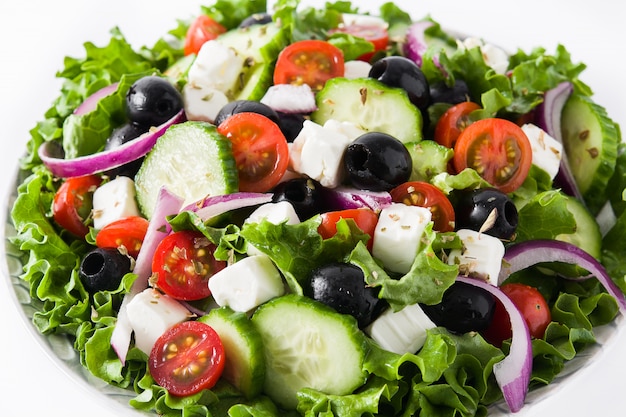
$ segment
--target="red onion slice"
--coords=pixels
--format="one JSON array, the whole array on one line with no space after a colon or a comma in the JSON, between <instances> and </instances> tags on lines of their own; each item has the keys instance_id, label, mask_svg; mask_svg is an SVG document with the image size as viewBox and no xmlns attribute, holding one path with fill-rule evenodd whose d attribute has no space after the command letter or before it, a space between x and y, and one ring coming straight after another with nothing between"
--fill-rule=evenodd
<instances>
[{"instance_id":1,"label":"red onion slice","mask_svg":"<svg viewBox=\"0 0 626 417\"><path fill-rule=\"evenodd\" d=\"M621 313L626 316L626 297L605 270L604 266L588 253L571 243L555 240L532 240L518 243L508 247L504 256L502 268L498 280L500 284L511 274L539 263L552 262L560 262L577 265L591 274L580 277L567 277L567 279L578 280L583 280L593 277L597 278L607 291L611 295L616 299Z\"/></svg>"},{"instance_id":2,"label":"red onion slice","mask_svg":"<svg viewBox=\"0 0 626 417\"><path fill-rule=\"evenodd\" d=\"M238 192L233 194L220 195L209 197L184 207L181 211L190 211L194 212L204 221L228 212L237 209L259 205L271 202L273 194L267 193Z\"/></svg>"},{"instance_id":3,"label":"red onion slice","mask_svg":"<svg viewBox=\"0 0 626 417\"><path fill-rule=\"evenodd\" d=\"M112 94L116 92L118 87L118 83L117 82L102 88L94 93L88 97L72 112L76 115L81 115L86 114L96 109L98 104L101 99Z\"/></svg>"},{"instance_id":4,"label":"red onion slice","mask_svg":"<svg viewBox=\"0 0 626 417\"><path fill-rule=\"evenodd\" d=\"M405 45L405 51L407 58L413 60L417 65L421 67L423 62L423 56L427 50L428 46L425 37L425 30L434 25L431 21L423 20L423 21L414 22L409 28L407 32L407 41Z\"/></svg>"},{"instance_id":5,"label":"red onion slice","mask_svg":"<svg viewBox=\"0 0 626 417\"><path fill-rule=\"evenodd\" d=\"M532 350L531 337L525 319L512 301L498 288L482 280L458 276L457 280L482 288L494 295L502 304L509 315L512 331L512 336L509 354L501 361L495 364L493 372L497 382L501 389L505 400L511 412L515 413L523 407L529 385L532 369Z\"/></svg>"},{"instance_id":6,"label":"red onion slice","mask_svg":"<svg viewBox=\"0 0 626 417\"><path fill-rule=\"evenodd\" d=\"M185 117L184 111L182 110L166 122L133 140L113 149L94 154L71 159L65 159L54 156L58 154L58 144L55 142L47 142L41 145L38 150L38 155L42 161L55 176L63 178L82 176L89 175L115 168L140 158L148 153L153 147L158 139L171 125L182 122Z\"/></svg>"},{"instance_id":7,"label":"red onion slice","mask_svg":"<svg viewBox=\"0 0 626 417\"><path fill-rule=\"evenodd\" d=\"M325 204L335 210L341 210L359 208L369 208L376 212L378 212L392 203L391 195L387 192L378 192L363 190L342 186L331 189L323 189Z\"/></svg>"},{"instance_id":8,"label":"red onion slice","mask_svg":"<svg viewBox=\"0 0 626 417\"><path fill-rule=\"evenodd\" d=\"M130 290L124 297L118 312L117 321L111 337L111 345L124 365L130 344L132 329L127 316L127 306L134 296L145 290L148 286L148 280L152 272L151 264L156 249L161 240L170 233L171 229L166 216L177 214L184 200L161 187L154 212L149 224L147 232L137 258L133 272L137 277Z\"/></svg>"}]
</instances>

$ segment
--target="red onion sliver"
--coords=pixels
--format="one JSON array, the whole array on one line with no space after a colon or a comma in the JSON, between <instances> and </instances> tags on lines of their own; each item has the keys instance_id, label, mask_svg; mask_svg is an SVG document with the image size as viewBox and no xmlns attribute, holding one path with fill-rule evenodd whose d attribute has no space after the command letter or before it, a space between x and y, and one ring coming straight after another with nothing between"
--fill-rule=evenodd
<instances>
[{"instance_id":1,"label":"red onion sliver","mask_svg":"<svg viewBox=\"0 0 626 417\"><path fill-rule=\"evenodd\" d=\"M387 192L378 192L363 190L342 186L332 189L324 189L324 198L328 206L336 210L352 209L357 208L370 208L376 212L380 211L392 203L391 195Z\"/></svg>"},{"instance_id":2,"label":"red onion sliver","mask_svg":"<svg viewBox=\"0 0 626 417\"><path fill-rule=\"evenodd\" d=\"M550 262L560 262L577 265L591 274L580 277L567 277L567 279L578 280L584 280L593 276L599 280L609 294L616 298L621 314L626 315L626 297L613 281L604 268L594 257L578 247L570 243L556 240L532 240L518 243L508 247L504 256L502 268L498 280L500 284L511 274L539 263Z\"/></svg>"},{"instance_id":3,"label":"red onion sliver","mask_svg":"<svg viewBox=\"0 0 626 417\"><path fill-rule=\"evenodd\" d=\"M118 167L140 158L148 153L153 147L158 139L171 125L182 122L185 116L184 111L182 110L166 122L133 140L113 149L94 154L71 159L66 159L55 157L53 147L59 145L54 142L47 142L41 145L38 150L39 157L55 176L63 178L82 176L89 175Z\"/></svg>"},{"instance_id":4,"label":"red onion sliver","mask_svg":"<svg viewBox=\"0 0 626 417\"><path fill-rule=\"evenodd\" d=\"M114 83L100 89L88 97L72 112L76 115L81 115L86 114L96 109L99 101L103 98L112 94L116 91L118 87L118 83Z\"/></svg>"},{"instance_id":5,"label":"red onion sliver","mask_svg":"<svg viewBox=\"0 0 626 417\"><path fill-rule=\"evenodd\" d=\"M422 58L428 47L425 37L425 30L433 25L433 22L425 20L423 21L414 22L409 28L407 32L407 42L405 46L406 57L412 60L421 67L422 63Z\"/></svg>"},{"instance_id":6,"label":"red onion sliver","mask_svg":"<svg viewBox=\"0 0 626 417\"><path fill-rule=\"evenodd\" d=\"M169 192L166 188L161 188L153 215L150 221L148 229L136 261L133 271L137 276L129 292L124 296L119 310L116 324L111 337L111 346L124 364L130 343L132 328L128 320L126 307L133 297L148 288L148 281L152 271L151 267L152 259L160 241L170 233L171 229L166 216L177 214L182 206L183 199Z\"/></svg>"},{"instance_id":7,"label":"red onion sliver","mask_svg":"<svg viewBox=\"0 0 626 417\"><path fill-rule=\"evenodd\" d=\"M457 280L482 288L494 295L502 304L509 315L512 331L512 336L509 354L501 361L495 364L493 372L497 382L501 389L505 400L511 412L515 413L523 407L529 385L532 368L532 350L531 337L525 319L512 301L498 288L482 280L458 276Z\"/></svg>"},{"instance_id":8,"label":"red onion sliver","mask_svg":"<svg viewBox=\"0 0 626 417\"><path fill-rule=\"evenodd\" d=\"M273 194L269 193L238 192L230 194L214 196L204 199L198 202L185 207L180 211L190 211L194 212L204 221L236 209L259 205L271 202Z\"/></svg>"}]
</instances>

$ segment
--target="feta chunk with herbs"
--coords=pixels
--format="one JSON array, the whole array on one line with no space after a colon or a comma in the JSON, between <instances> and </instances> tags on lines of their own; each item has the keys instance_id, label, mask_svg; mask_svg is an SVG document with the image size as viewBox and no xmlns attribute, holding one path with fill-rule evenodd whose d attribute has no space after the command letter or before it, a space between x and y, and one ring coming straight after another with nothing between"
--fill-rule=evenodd
<instances>
[{"instance_id":1,"label":"feta chunk with herbs","mask_svg":"<svg viewBox=\"0 0 626 417\"><path fill-rule=\"evenodd\" d=\"M452 250L449 255L447 262L452 265L459 265L459 274L473 277L487 281L494 285L498 285L498 278L502 265L502 261L505 250L504 245L500 239L480 232L468 229L461 229L456 232L463 244L463 248Z\"/></svg>"},{"instance_id":2,"label":"feta chunk with herbs","mask_svg":"<svg viewBox=\"0 0 626 417\"><path fill-rule=\"evenodd\" d=\"M245 64L245 59L241 56L233 49L223 44L217 40L211 40L204 43L198 53L196 58L190 67L188 73L188 83L194 86L198 86L212 88L222 92L227 95L234 90L242 72Z\"/></svg>"},{"instance_id":3,"label":"feta chunk with herbs","mask_svg":"<svg viewBox=\"0 0 626 417\"><path fill-rule=\"evenodd\" d=\"M93 206L92 213L95 229L101 229L108 224L120 219L131 216L139 216L140 214L136 200L136 193L134 181L128 177L120 176L112 180L101 185L94 191L93 198Z\"/></svg>"},{"instance_id":4,"label":"feta chunk with herbs","mask_svg":"<svg viewBox=\"0 0 626 417\"><path fill-rule=\"evenodd\" d=\"M544 130L533 124L525 124L521 127L528 138L531 145L532 153L532 164L548 173L551 179L554 179L558 172L563 154L563 145L555 139L548 135Z\"/></svg>"},{"instance_id":5,"label":"feta chunk with herbs","mask_svg":"<svg viewBox=\"0 0 626 417\"><path fill-rule=\"evenodd\" d=\"M215 88L188 83L183 87L183 98L185 114L188 120L203 121L213 123L222 107L228 104L229 100L225 93Z\"/></svg>"},{"instance_id":6,"label":"feta chunk with herbs","mask_svg":"<svg viewBox=\"0 0 626 417\"><path fill-rule=\"evenodd\" d=\"M374 233L373 240L372 255L381 261L386 269L395 272L406 274L411 268L420 247L426 226L431 222L432 212L428 209L423 207L406 205L402 203L393 203L381 211Z\"/></svg>"}]
</instances>

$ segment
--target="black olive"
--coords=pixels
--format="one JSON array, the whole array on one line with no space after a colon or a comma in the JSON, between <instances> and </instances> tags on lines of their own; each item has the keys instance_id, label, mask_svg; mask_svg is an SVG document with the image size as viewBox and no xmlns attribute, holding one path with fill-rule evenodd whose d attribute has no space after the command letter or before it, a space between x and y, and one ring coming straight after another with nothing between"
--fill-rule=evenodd
<instances>
[{"instance_id":1,"label":"black olive","mask_svg":"<svg viewBox=\"0 0 626 417\"><path fill-rule=\"evenodd\" d=\"M268 13L256 13L246 18L239 24L238 28L246 28L258 24L267 24L272 22L272 15Z\"/></svg>"},{"instance_id":2,"label":"black olive","mask_svg":"<svg viewBox=\"0 0 626 417\"><path fill-rule=\"evenodd\" d=\"M180 93L167 79L157 76L147 76L139 79L130 87L126 97L126 112L129 120L137 125L149 128L149 127L161 125L179 112L183 107L183 99Z\"/></svg>"},{"instance_id":3,"label":"black olive","mask_svg":"<svg viewBox=\"0 0 626 417\"><path fill-rule=\"evenodd\" d=\"M257 101L249 100L235 100L223 106L215 117L214 124L218 126L229 117L235 114L245 112L251 112L260 114L268 118L278 125L279 123L279 115L273 109L266 105Z\"/></svg>"},{"instance_id":4,"label":"black olive","mask_svg":"<svg viewBox=\"0 0 626 417\"><path fill-rule=\"evenodd\" d=\"M430 94L431 104L438 103L443 103L456 104L467 101L470 101L470 93L466 82L460 79L456 79L453 86L449 86L443 81L436 83L430 86Z\"/></svg>"},{"instance_id":5,"label":"black olive","mask_svg":"<svg viewBox=\"0 0 626 417\"><path fill-rule=\"evenodd\" d=\"M454 205L455 209L455 226L457 230L462 229L469 229L482 232L501 239L508 240L514 236L518 223L518 212L515 205L508 195L494 188L485 188L459 192L457 200Z\"/></svg>"},{"instance_id":6,"label":"black olive","mask_svg":"<svg viewBox=\"0 0 626 417\"><path fill-rule=\"evenodd\" d=\"M431 305L420 304L426 315L438 326L442 326L452 332L461 334L473 331L477 332L485 330L490 324L492 320L496 305L496 301L493 295L481 288L462 282L457 281L444 292L442 300L439 304Z\"/></svg>"},{"instance_id":7,"label":"black olive","mask_svg":"<svg viewBox=\"0 0 626 417\"><path fill-rule=\"evenodd\" d=\"M300 132L306 119L304 115L300 114L296 114L284 113L278 112L279 120L279 126L287 141L289 142L293 142Z\"/></svg>"},{"instance_id":8,"label":"black olive","mask_svg":"<svg viewBox=\"0 0 626 417\"><path fill-rule=\"evenodd\" d=\"M312 271L308 283L304 290L306 295L335 309L339 313L352 315L356 318L360 328L365 328L381 313L385 304L378 296L378 290L367 286L361 268L351 264L338 262L329 264L318 268Z\"/></svg>"},{"instance_id":9,"label":"black olive","mask_svg":"<svg viewBox=\"0 0 626 417\"><path fill-rule=\"evenodd\" d=\"M147 131L148 129L133 123L127 123L115 129L114 130L107 140L105 146L104 150L110 150L120 146L138 137ZM105 172L105 174L112 178L119 176L124 176L133 178L139 169L144 159L143 157L136 160Z\"/></svg>"},{"instance_id":10,"label":"black olive","mask_svg":"<svg viewBox=\"0 0 626 417\"><path fill-rule=\"evenodd\" d=\"M349 145L344 154L344 165L349 179L353 186L360 189L375 191L388 191L408 180L412 171L412 160L409 152L404 144L392 136L378 132L370 132L360 136Z\"/></svg>"},{"instance_id":11,"label":"black olive","mask_svg":"<svg viewBox=\"0 0 626 417\"><path fill-rule=\"evenodd\" d=\"M273 202L287 201L292 204L296 213L300 219L305 220L324 211L323 203L323 186L316 181L308 178L295 178L278 184L273 190Z\"/></svg>"},{"instance_id":12,"label":"black olive","mask_svg":"<svg viewBox=\"0 0 626 417\"><path fill-rule=\"evenodd\" d=\"M430 91L428 82L423 72L415 62L407 58L398 56L389 56L376 61L372 66L369 73L369 78L374 78L389 86L401 88L406 91L411 102L424 114L430 103Z\"/></svg>"},{"instance_id":13,"label":"black olive","mask_svg":"<svg viewBox=\"0 0 626 417\"><path fill-rule=\"evenodd\" d=\"M96 248L85 255L81 262L79 269L79 276L86 290L91 294L105 290L114 290L118 288L124 275L131 271L131 261L129 257L121 253L115 248Z\"/></svg>"}]
</instances>

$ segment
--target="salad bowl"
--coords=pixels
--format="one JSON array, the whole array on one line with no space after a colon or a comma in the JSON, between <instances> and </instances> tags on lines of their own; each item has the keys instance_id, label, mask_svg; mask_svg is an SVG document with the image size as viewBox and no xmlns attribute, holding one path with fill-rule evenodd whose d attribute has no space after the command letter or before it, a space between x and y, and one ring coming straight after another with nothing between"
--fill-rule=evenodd
<instances>
[{"instance_id":1,"label":"salad bowl","mask_svg":"<svg viewBox=\"0 0 626 417\"><path fill-rule=\"evenodd\" d=\"M9 128L10 148L3 156L3 193L7 201L2 210L5 235L10 236L12 232L8 214L15 196L17 161L23 151L30 129L49 105L59 87L53 78L65 55L78 56L82 53L82 42L89 41L102 44L107 41L109 29L118 25L134 45L150 44L175 24L175 17L186 18L196 13L201 3L195 1L177 5L155 5L147 1L126 2L111 1L96 19L93 10L78 1L63 0L52 6L42 1L37 11L27 12L17 5L15 11L2 4L1 19L13 20L22 24L3 24L3 38L8 40L13 32L20 33L32 54L16 46L10 49L12 62L22 62L26 73L17 68L2 68L2 93L14 97L19 106L2 105L2 119ZM430 15L443 25L462 33L474 33L510 50L543 46L549 51L562 42L572 53L575 60L589 65L582 78L595 90L594 99L605 107L616 122L626 127L626 90L607 61L619 51L619 27L614 3L599 1L598 11L589 11L582 2L569 2L566 9L532 0L513 16L499 2L490 0L471 7L462 2L423 1L416 5L410 1L397 1L398 6L410 12L414 18ZM8 415L47 413L71 416L88 414L98 416L143 415L128 405L128 400L134 395L112 387L90 375L79 363L71 344L64 338L39 335L30 322L33 311L39 307L28 297L28 290L18 278L21 268L19 253L3 238L6 282L2 303L3 327L10 336L2 348L6 362L2 384L3 407ZM626 343L624 320L619 318L615 322L599 328L596 334L598 342L578 355L550 385L529 393L525 406L517 415L529 416L556 415L581 416L598 409L606 413L623 411L618 397L624 386L620 372L626 369L626 361L620 353ZM49 28L50 40L35 36L25 27L26 16L32 25ZM490 416L505 416L510 413L503 402L490 408ZM583 15L586 23L584 30L574 29L566 23L575 21ZM377 4L363 3L363 10L377 10ZM85 19L70 18L75 12ZM312 1L302 4L322 5Z\"/></svg>"}]
</instances>

